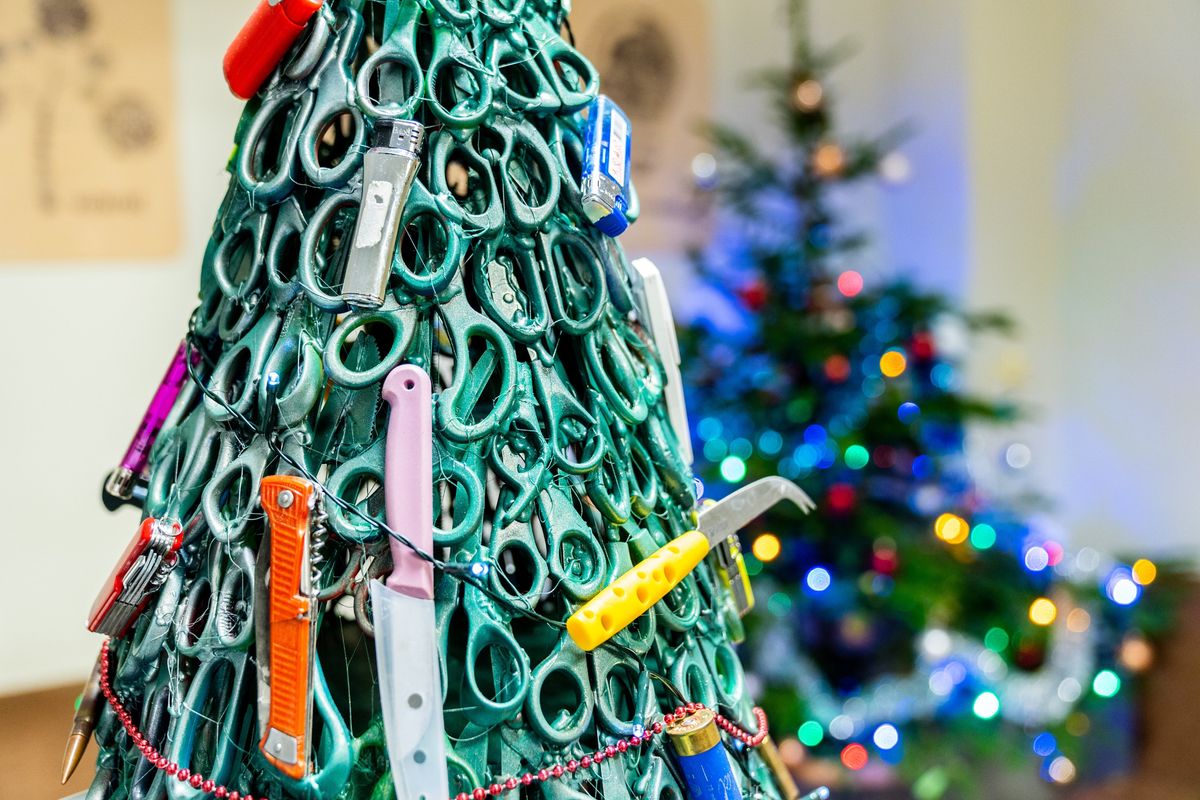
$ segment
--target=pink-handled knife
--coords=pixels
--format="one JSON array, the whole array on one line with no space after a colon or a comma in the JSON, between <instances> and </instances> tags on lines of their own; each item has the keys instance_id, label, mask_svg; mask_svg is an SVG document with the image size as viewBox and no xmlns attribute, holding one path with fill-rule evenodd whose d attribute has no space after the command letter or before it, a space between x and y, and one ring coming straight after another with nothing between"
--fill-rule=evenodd
<instances>
[{"instance_id":1,"label":"pink-handled knife","mask_svg":"<svg viewBox=\"0 0 1200 800\"><path fill-rule=\"evenodd\" d=\"M427 554L433 551L432 466L432 393L429 375L416 365L401 365L392 370L384 382L382 396L390 407L385 446L384 483L386 521L389 528L405 537L412 547L389 535L394 571L382 582L373 579L370 584L382 705L389 758L397 797L430 800L441 800L449 796L436 635L432 564L415 553L412 546Z\"/></svg>"}]
</instances>

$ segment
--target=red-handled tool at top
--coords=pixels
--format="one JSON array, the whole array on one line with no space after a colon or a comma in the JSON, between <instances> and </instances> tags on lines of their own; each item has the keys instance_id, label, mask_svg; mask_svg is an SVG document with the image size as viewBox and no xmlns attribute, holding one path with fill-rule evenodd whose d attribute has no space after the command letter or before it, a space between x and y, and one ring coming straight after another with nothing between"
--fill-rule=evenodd
<instances>
[{"instance_id":1,"label":"red-handled tool at top","mask_svg":"<svg viewBox=\"0 0 1200 800\"><path fill-rule=\"evenodd\" d=\"M225 78L233 93L244 100L253 97L304 30L311 17L319 10L325 0L261 0L226 52L223 64Z\"/></svg>"}]
</instances>

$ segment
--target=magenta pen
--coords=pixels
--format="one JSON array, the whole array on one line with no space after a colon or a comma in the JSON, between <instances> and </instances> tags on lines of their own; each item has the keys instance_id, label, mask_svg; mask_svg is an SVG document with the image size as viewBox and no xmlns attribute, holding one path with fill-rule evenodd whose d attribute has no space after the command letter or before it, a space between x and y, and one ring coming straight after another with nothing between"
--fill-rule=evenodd
<instances>
[{"instance_id":1,"label":"magenta pen","mask_svg":"<svg viewBox=\"0 0 1200 800\"><path fill-rule=\"evenodd\" d=\"M122 499L128 499L132 496L135 484L146 468L152 447L187 379L188 367L185 355L187 347L186 341L181 343L148 406L119 466L109 477L105 487L106 492Z\"/></svg>"}]
</instances>

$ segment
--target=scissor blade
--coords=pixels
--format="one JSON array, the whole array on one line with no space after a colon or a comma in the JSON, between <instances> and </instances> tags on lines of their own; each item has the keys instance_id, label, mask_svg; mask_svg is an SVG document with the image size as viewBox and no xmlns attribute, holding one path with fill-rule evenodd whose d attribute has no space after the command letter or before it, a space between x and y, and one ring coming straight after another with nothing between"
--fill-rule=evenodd
<instances>
[{"instance_id":1,"label":"scissor blade","mask_svg":"<svg viewBox=\"0 0 1200 800\"><path fill-rule=\"evenodd\" d=\"M779 476L770 476L751 483L699 512L697 528L707 537L711 545L715 546L727 537L735 533L770 508L784 501L790 501L806 514L817 507L815 503L796 483Z\"/></svg>"}]
</instances>

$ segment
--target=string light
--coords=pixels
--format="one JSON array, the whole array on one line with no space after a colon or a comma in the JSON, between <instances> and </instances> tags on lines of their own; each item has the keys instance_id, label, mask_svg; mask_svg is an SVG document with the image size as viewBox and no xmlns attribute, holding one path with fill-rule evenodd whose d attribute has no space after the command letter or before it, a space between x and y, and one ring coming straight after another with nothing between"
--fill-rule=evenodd
<instances>
[{"instance_id":1,"label":"string light","mask_svg":"<svg viewBox=\"0 0 1200 800\"><path fill-rule=\"evenodd\" d=\"M719 470L721 475L724 480L730 483L737 483L744 479L746 475L746 465L743 459L733 455L729 455L720 462Z\"/></svg>"},{"instance_id":2,"label":"string light","mask_svg":"<svg viewBox=\"0 0 1200 800\"><path fill-rule=\"evenodd\" d=\"M979 718L985 720L989 720L995 717L999 713L1000 707L999 698L992 692L986 691L981 693L976 697L972 707L973 713Z\"/></svg>"},{"instance_id":3,"label":"string light","mask_svg":"<svg viewBox=\"0 0 1200 800\"><path fill-rule=\"evenodd\" d=\"M1152 561L1144 558L1136 560L1131 569L1132 574L1132 578L1138 585L1147 586L1154 582L1157 576L1157 567Z\"/></svg>"},{"instance_id":4,"label":"string light","mask_svg":"<svg viewBox=\"0 0 1200 800\"><path fill-rule=\"evenodd\" d=\"M1118 659L1121 665L1130 671L1136 673L1142 672L1149 668L1153 662L1154 654L1152 646L1141 636L1135 634L1127 637L1122 643L1118 652Z\"/></svg>"},{"instance_id":5,"label":"string light","mask_svg":"<svg viewBox=\"0 0 1200 800\"><path fill-rule=\"evenodd\" d=\"M864 282L862 275L856 271L848 270L839 274L836 282L838 290L846 297L855 297L863 290Z\"/></svg>"},{"instance_id":6,"label":"string light","mask_svg":"<svg viewBox=\"0 0 1200 800\"><path fill-rule=\"evenodd\" d=\"M809 720L800 725L798 732L798 738L800 742L809 747L816 747L824 738L824 729L820 723L814 720Z\"/></svg>"},{"instance_id":7,"label":"string light","mask_svg":"<svg viewBox=\"0 0 1200 800\"><path fill-rule=\"evenodd\" d=\"M995 545L997 537L996 531L992 526L985 523L980 523L972 528L969 539L972 546L979 550L987 550Z\"/></svg>"},{"instance_id":8,"label":"string light","mask_svg":"<svg viewBox=\"0 0 1200 800\"><path fill-rule=\"evenodd\" d=\"M1053 754L1057 749L1057 742L1052 733L1044 732L1034 738L1032 745L1032 749L1035 754L1042 757L1047 757Z\"/></svg>"},{"instance_id":9,"label":"string light","mask_svg":"<svg viewBox=\"0 0 1200 800\"><path fill-rule=\"evenodd\" d=\"M899 734L897 728L891 724L883 724L876 728L872 737L875 744L880 750L889 750L895 747L899 742Z\"/></svg>"},{"instance_id":10,"label":"string light","mask_svg":"<svg viewBox=\"0 0 1200 800\"><path fill-rule=\"evenodd\" d=\"M841 146L833 142L824 142L815 147L811 156L811 162L813 170L818 176L825 178L832 177L840 173L845 166L846 160L845 153Z\"/></svg>"},{"instance_id":11,"label":"string light","mask_svg":"<svg viewBox=\"0 0 1200 800\"><path fill-rule=\"evenodd\" d=\"M1027 549L1025 553L1024 560L1026 568L1032 572L1039 572L1045 569L1049 563L1049 555L1045 548L1036 545Z\"/></svg>"},{"instance_id":12,"label":"string light","mask_svg":"<svg viewBox=\"0 0 1200 800\"><path fill-rule=\"evenodd\" d=\"M1093 680L1092 687L1095 694L1104 698L1110 698L1116 695L1119 691L1121 687L1121 681L1119 676L1111 670L1106 669L1097 673Z\"/></svg>"},{"instance_id":13,"label":"string light","mask_svg":"<svg viewBox=\"0 0 1200 800\"><path fill-rule=\"evenodd\" d=\"M849 468L856 470L861 469L866 466L870 458L869 451L862 445L857 444L847 447L843 456L846 464Z\"/></svg>"},{"instance_id":14,"label":"string light","mask_svg":"<svg viewBox=\"0 0 1200 800\"><path fill-rule=\"evenodd\" d=\"M997 653L1003 652L1008 646L1010 642L1010 638L1007 632L1001 628L997 627L992 627L986 633L984 639L984 645L990 650Z\"/></svg>"},{"instance_id":15,"label":"string light","mask_svg":"<svg viewBox=\"0 0 1200 800\"><path fill-rule=\"evenodd\" d=\"M765 563L769 563L778 557L781 551L781 543L779 538L773 533L764 533L757 536L752 545L752 553L756 558Z\"/></svg>"},{"instance_id":16,"label":"string light","mask_svg":"<svg viewBox=\"0 0 1200 800\"><path fill-rule=\"evenodd\" d=\"M1028 612L1029 618L1035 625L1044 626L1048 626L1054 621L1057 616L1057 607L1049 598L1041 597L1033 601Z\"/></svg>"},{"instance_id":17,"label":"string light","mask_svg":"<svg viewBox=\"0 0 1200 800\"><path fill-rule=\"evenodd\" d=\"M1054 782L1062 784L1069 783L1075 779L1076 775L1076 769L1072 761L1065 756L1059 756L1052 761L1048 769L1048 773L1050 777Z\"/></svg>"},{"instance_id":18,"label":"string light","mask_svg":"<svg viewBox=\"0 0 1200 800\"><path fill-rule=\"evenodd\" d=\"M867 764L869 760L869 756L865 748L861 744L855 743L851 743L842 750L840 758L844 766L853 771L857 771L863 769Z\"/></svg>"},{"instance_id":19,"label":"string light","mask_svg":"<svg viewBox=\"0 0 1200 800\"><path fill-rule=\"evenodd\" d=\"M937 537L950 544L961 544L969 537L969 527L964 518L948 512L939 516L935 522L935 533Z\"/></svg>"},{"instance_id":20,"label":"string light","mask_svg":"<svg viewBox=\"0 0 1200 800\"><path fill-rule=\"evenodd\" d=\"M1089 629L1091 622L1091 615L1084 608L1074 608L1068 615L1066 620L1068 629L1074 633L1081 633L1085 632Z\"/></svg>"},{"instance_id":21,"label":"string light","mask_svg":"<svg viewBox=\"0 0 1200 800\"><path fill-rule=\"evenodd\" d=\"M904 402L898 407L897 414L900 421L907 424L917 419L920 414L920 408L916 403L910 402Z\"/></svg>"},{"instance_id":22,"label":"string light","mask_svg":"<svg viewBox=\"0 0 1200 800\"><path fill-rule=\"evenodd\" d=\"M1132 604L1139 599L1142 589L1133 579L1132 572L1128 569L1123 567L1117 569L1112 572L1106 584L1106 593L1111 600L1118 605L1127 606Z\"/></svg>"},{"instance_id":23,"label":"string light","mask_svg":"<svg viewBox=\"0 0 1200 800\"><path fill-rule=\"evenodd\" d=\"M823 88L817 80L809 78L804 80L797 84L793 92L793 99L797 108L804 111L813 111L819 107L823 98Z\"/></svg>"},{"instance_id":24,"label":"string light","mask_svg":"<svg viewBox=\"0 0 1200 800\"><path fill-rule=\"evenodd\" d=\"M907 360L903 352L896 349L891 349L882 354L879 361L880 372L886 377L891 378L896 378L903 374L907 366Z\"/></svg>"},{"instance_id":25,"label":"string light","mask_svg":"<svg viewBox=\"0 0 1200 800\"><path fill-rule=\"evenodd\" d=\"M831 574L825 568L819 567L814 567L808 571L805 578L805 582L809 589L815 592L823 592L829 588L832 582Z\"/></svg>"}]
</instances>

